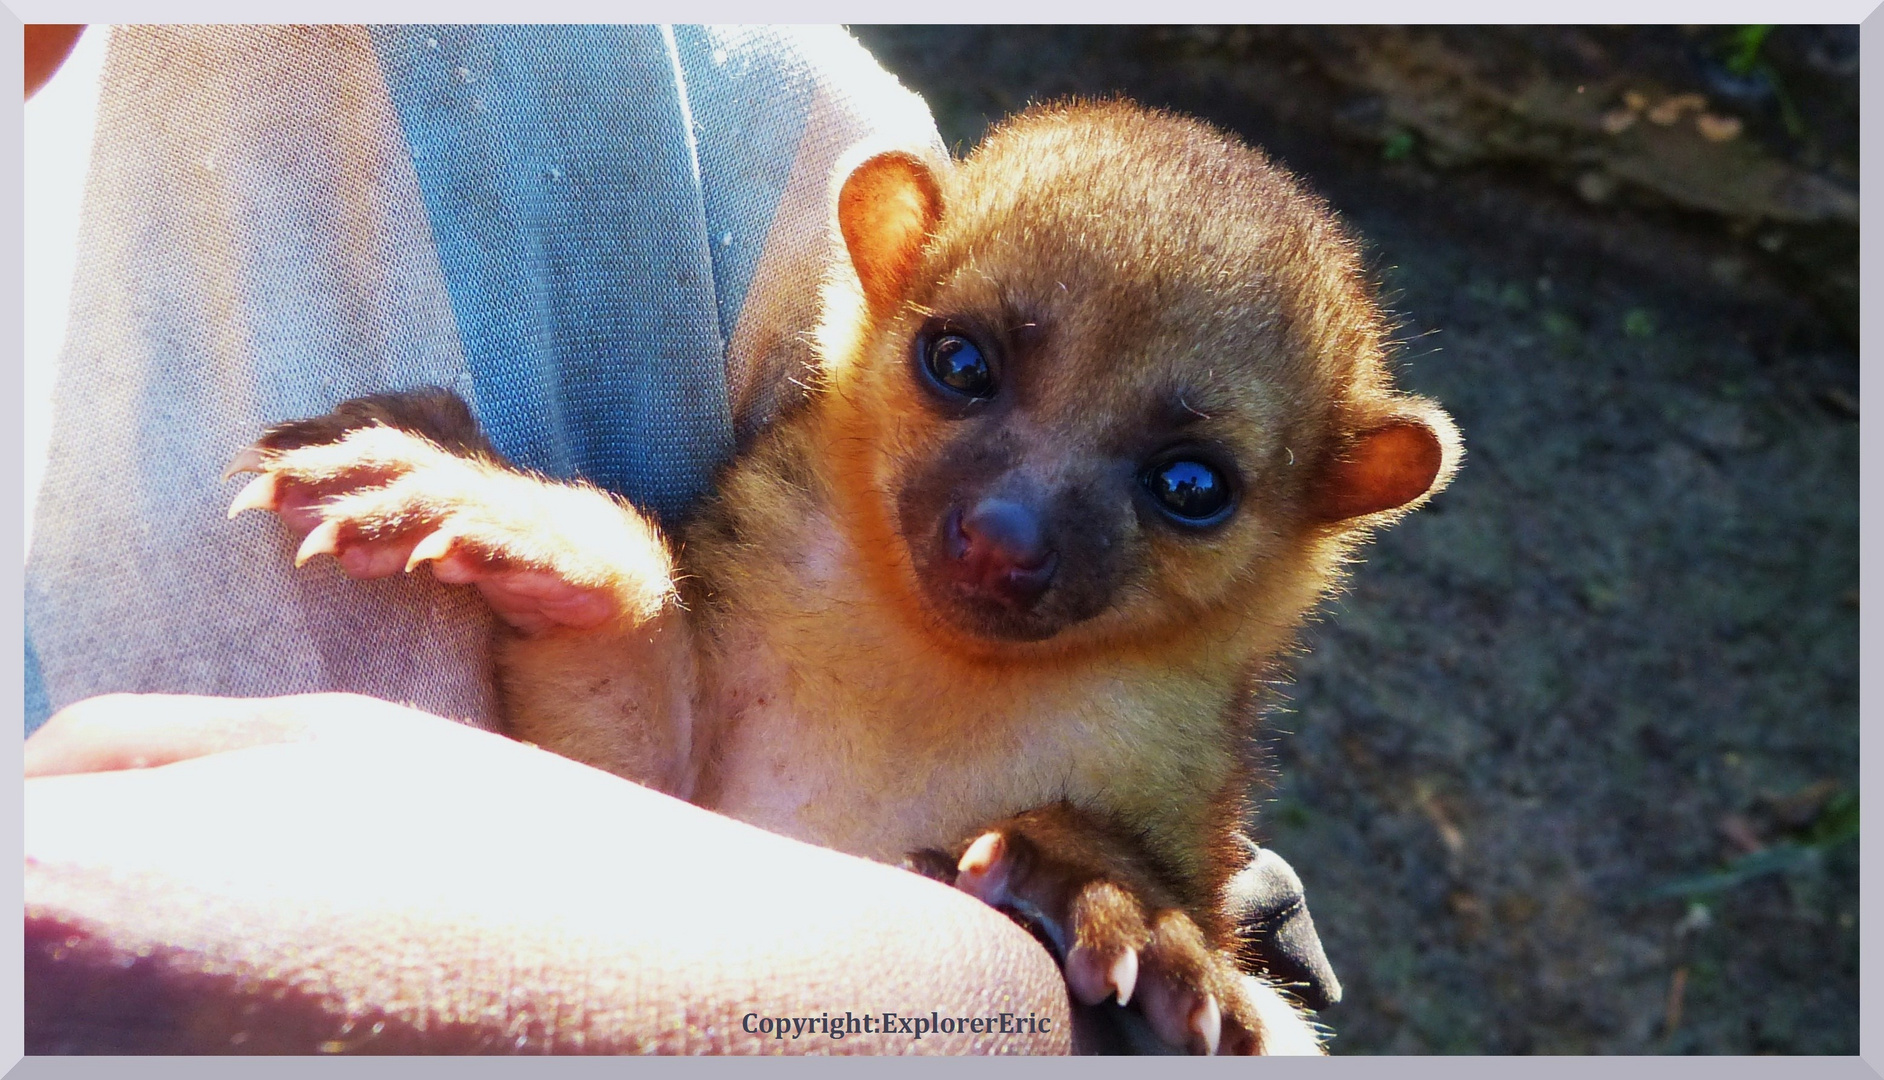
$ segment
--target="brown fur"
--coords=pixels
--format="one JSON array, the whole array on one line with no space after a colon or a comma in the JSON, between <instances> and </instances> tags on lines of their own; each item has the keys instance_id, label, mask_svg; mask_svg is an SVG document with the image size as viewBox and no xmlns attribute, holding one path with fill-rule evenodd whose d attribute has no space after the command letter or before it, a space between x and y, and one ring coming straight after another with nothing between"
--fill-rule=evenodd
<instances>
[{"instance_id":1,"label":"brown fur","mask_svg":"<svg viewBox=\"0 0 1884 1080\"><path fill-rule=\"evenodd\" d=\"M735 464L679 543L672 591L647 566L668 566L665 548L615 585L592 574L598 536L548 515L517 524L526 561L617 597L607 624L510 639L499 654L512 732L531 741L795 836L883 860L930 847L958 856L986 828L1005 832L1043 898L1071 913L1074 938L1090 947L1150 949L1198 993L1236 994L1201 950L1232 947L1218 899L1240 856L1251 725L1250 674L1280 655L1366 535L1445 485L1461 454L1456 430L1436 404L1394 391L1386 365L1385 327L1355 245L1322 204L1254 150L1195 122L1118 103L1047 106L1015 118L960 164L883 154L854 170L835 202L856 273L832 277L818 330L823 384ZM930 537L949 507L987 493L1020 492L1066 559L1037 605L1017 613L936 586L949 557ZM1171 524L1148 501L1137 477L1174 446L1229 466L1238 504L1225 522L1204 528ZM968 334L991 356L1000 391L975 402L939 394L917 370L922 342L942 332ZM397 519L449 522L449 505ZM612 502L600 513L641 520Z\"/></svg>"},{"instance_id":2,"label":"brown fur","mask_svg":"<svg viewBox=\"0 0 1884 1080\"><path fill-rule=\"evenodd\" d=\"M798 416L736 471L686 547L690 592L709 626L721 610L739 619L803 617L805 604L844 627L793 638L793 667L835 671L850 666L842 650L874 639L892 656L918 657L919 681L941 739L1000 739L1021 696L1089 685L1098 671L1135 671L1147 707L1112 732L1135 749L1098 792L1082 792L1142 826L1199 896L1218 888L1229 871L1216 853L1217 832L1236 823L1211 809L1240 788L1243 724L1233 700L1245 669L1282 648L1365 533L1443 485L1458 461L1457 436L1436 406L1392 392L1384 363L1384 326L1355 247L1319 203L1254 152L1190 121L1113 105L1038 109L995 133L969 160L942 176L940 221L905 281L903 304L858 304L853 283L834 281L821 334L828 377L819 406ZM1084 446L1140 419L1147 405L1171 394L1174 375L1190 376L1202 427L1241 448L1261 504L1207 544L1152 534L1142 546L1146 575L1129 599L1040 643L966 641L925 606L889 498L903 456L919 459L953 423L910 401L907 341L924 318L940 310L1003 330L1031 323L1041 364L1031 394L1042 406L1042 446ZM853 596L792 597L795 554L817 546L805 523L828 520L847 541L862 577ZM1377 433L1420 432L1422 483L1381 484L1345 460ZM887 756L911 732L861 732ZM1167 752L1160 734L1186 732Z\"/></svg>"}]
</instances>

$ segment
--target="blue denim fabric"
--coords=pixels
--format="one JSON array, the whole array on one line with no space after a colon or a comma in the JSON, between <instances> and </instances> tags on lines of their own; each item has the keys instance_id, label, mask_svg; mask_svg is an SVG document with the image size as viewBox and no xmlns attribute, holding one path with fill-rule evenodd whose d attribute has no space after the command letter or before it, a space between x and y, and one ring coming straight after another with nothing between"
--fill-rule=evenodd
<instances>
[{"instance_id":1,"label":"blue denim fabric","mask_svg":"<svg viewBox=\"0 0 1884 1080\"><path fill-rule=\"evenodd\" d=\"M675 517L706 484L732 442L725 394L723 325L737 319L737 300L723 313L707 223L702 170L674 36L663 27L578 27L547 35L538 27L376 27L372 37L413 158L470 372L479 419L498 447L518 463L561 478L580 477L625 494L665 517Z\"/></svg>"}]
</instances>

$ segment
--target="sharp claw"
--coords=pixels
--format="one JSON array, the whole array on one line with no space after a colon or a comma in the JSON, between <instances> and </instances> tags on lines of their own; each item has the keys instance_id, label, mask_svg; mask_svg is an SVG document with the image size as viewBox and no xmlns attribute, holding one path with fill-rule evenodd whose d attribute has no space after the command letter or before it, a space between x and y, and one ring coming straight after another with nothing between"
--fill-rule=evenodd
<instances>
[{"instance_id":1,"label":"sharp claw","mask_svg":"<svg viewBox=\"0 0 1884 1080\"><path fill-rule=\"evenodd\" d=\"M225 482L240 472L261 472L264 462L264 458L260 450L251 445L237 453L223 472L222 477Z\"/></svg>"},{"instance_id":2,"label":"sharp claw","mask_svg":"<svg viewBox=\"0 0 1884 1080\"><path fill-rule=\"evenodd\" d=\"M986 875L1004 854L1005 844L1003 837L998 833L990 832L978 837L969 847L958 864L958 873L977 876Z\"/></svg>"},{"instance_id":3,"label":"sharp claw","mask_svg":"<svg viewBox=\"0 0 1884 1080\"><path fill-rule=\"evenodd\" d=\"M997 907L1005 891L1007 874L1002 870L1006 847L1005 837L995 832L988 832L977 838L969 847L958 864L957 887Z\"/></svg>"},{"instance_id":4,"label":"sharp claw","mask_svg":"<svg viewBox=\"0 0 1884 1080\"><path fill-rule=\"evenodd\" d=\"M1221 1012L1220 1007L1214 995L1205 994L1201 1003L1191 1016L1189 1025L1192 1032L1202 1039L1205 1055L1215 1055L1220 1044L1222 1028Z\"/></svg>"},{"instance_id":5,"label":"sharp claw","mask_svg":"<svg viewBox=\"0 0 1884 1080\"><path fill-rule=\"evenodd\" d=\"M1109 980L1116 989L1117 1001L1120 1006L1125 1006L1130 1002L1136 985L1139 966L1137 950L1127 948L1114 962L1108 973Z\"/></svg>"},{"instance_id":6,"label":"sharp claw","mask_svg":"<svg viewBox=\"0 0 1884 1080\"><path fill-rule=\"evenodd\" d=\"M248 482L232 502L227 512L227 517L232 519L245 510L254 509L273 511L278 507L278 477L272 473L263 473Z\"/></svg>"},{"instance_id":7,"label":"sharp claw","mask_svg":"<svg viewBox=\"0 0 1884 1080\"><path fill-rule=\"evenodd\" d=\"M316 555L337 553L340 528L338 521L332 520L324 520L309 533L298 549L295 558L295 566L299 567Z\"/></svg>"},{"instance_id":8,"label":"sharp claw","mask_svg":"<svg viewBox=\"0 0 1884 1080\"><path fill-rule=\"evenodd\" d=\"M455 538L443 529L430 534L421 540L413 549L405 565L405 571L410 572L422 563L443 558L450 553Z\"/></svg>"}]
</instances>

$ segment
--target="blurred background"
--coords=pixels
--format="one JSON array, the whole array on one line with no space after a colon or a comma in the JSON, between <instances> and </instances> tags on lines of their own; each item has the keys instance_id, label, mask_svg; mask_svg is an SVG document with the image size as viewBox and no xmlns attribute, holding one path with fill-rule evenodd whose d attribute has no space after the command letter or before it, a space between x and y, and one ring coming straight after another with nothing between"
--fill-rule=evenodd
<instances>
[{"instance_id":1,"label":"blurred background","mask_svg":"<svg viewBox=\"0 0 1884 1080\"><path fill-rule=\"evenodd\" d=\"M966 153L991 123L1037 99L1116 94L1202 116L1263 146L1322 193L1366 243L1387 304L1399 319L1401 384L1441 400L1463 428L1469 453L1461 477L1431 505L1383 535L1315 627L1264 739L1274 773L1261 798L1259 835L1297 867L1346 998L1324 1013L1338 1053L1858 1053L1858 462L1857 268L1858 42L1857 27L1554 28L854 27L881 62L928 99L946 141Z\"/></svg>"}]
</instances>

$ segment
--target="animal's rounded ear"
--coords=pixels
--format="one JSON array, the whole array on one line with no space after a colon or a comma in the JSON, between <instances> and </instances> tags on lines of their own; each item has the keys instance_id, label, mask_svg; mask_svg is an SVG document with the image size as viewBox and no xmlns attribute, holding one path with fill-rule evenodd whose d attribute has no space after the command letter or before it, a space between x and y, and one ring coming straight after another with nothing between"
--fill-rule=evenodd
<instances>
[{"instance_id":1,"label":"animal's rounded ear","mask_svg":"<svg viewBox=\"0 0 1884 1080\"><path fill-rule=\"evenodd\" d=\"M929 164L906 152L886 152L867 159L848 176L839 192L837 212L840 229L871 312L881 314L895 308L906 295L915 263L941 212L940 188Z\"/></svg>"},{"instance_id":2,"label":"animal's rounded ear","mask_svg":"<svg viewBox=\"0 0 1884 1080\"><path fill-rule=\"evenodd\" d=\"M1424 399L1407 399L1399 409L1352 435L1324 473L1314 501L1314 515L1325 523L1335 523L1367 515L1406 508L1444 487L1456 470L1462 452L1458 430L1444 410Z\"/></svg>"}]
</instances>

